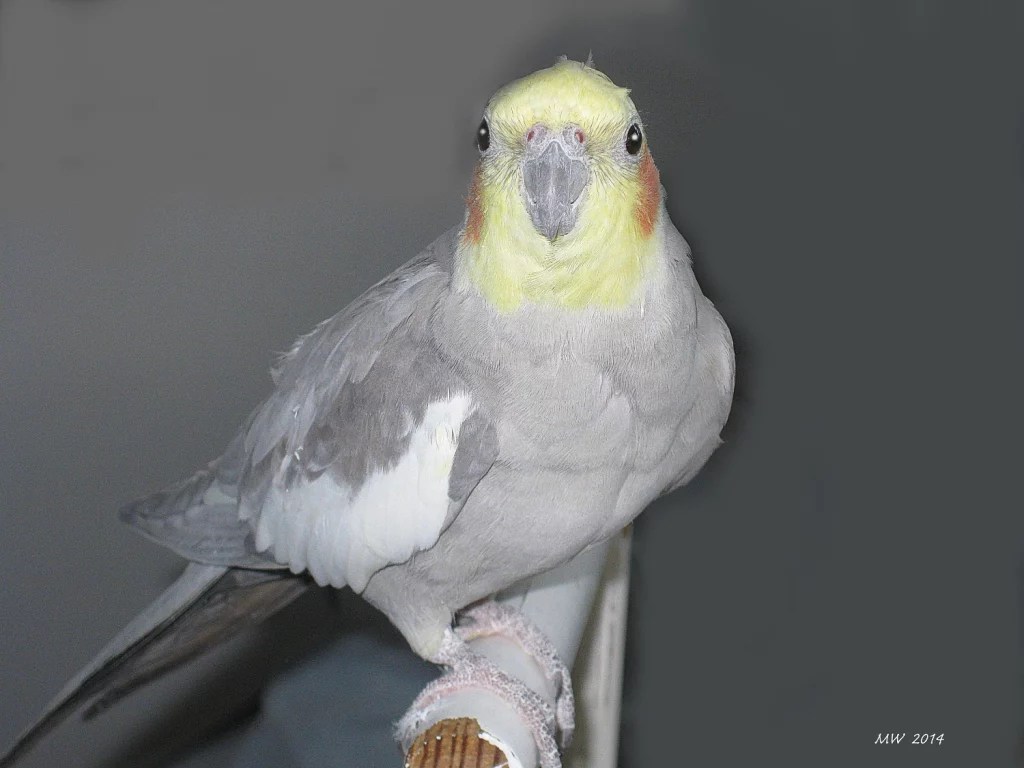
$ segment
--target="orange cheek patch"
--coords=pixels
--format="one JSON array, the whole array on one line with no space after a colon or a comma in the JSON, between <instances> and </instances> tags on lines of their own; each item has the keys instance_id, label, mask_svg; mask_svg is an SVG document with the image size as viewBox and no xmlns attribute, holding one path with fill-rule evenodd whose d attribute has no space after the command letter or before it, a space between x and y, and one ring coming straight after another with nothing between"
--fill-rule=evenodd
<instances>
[{"instance_id":1,"label":"orange cheek patch","mask_svg":"<svg viewBox=\"0 0 1024 768\"><path fill-rule=\"evenodd\" d=\"M638 172L638 179L640 183L640 192L636 207L636 217L642 234L645 238L650 236L653 230L660 203L659 173L649 152L645 148Z\"/></svg>"},{"instance_id":2,"label":"orange cheek patch","mask_svg":"<svg viewBox=\"0 0 1024 768\"><path fill-rule=\"evenodd\" d=\"M468 196L466 200L468 216L464 237L464 242L479 243L483 220L482 202L480 192L481 184L481 169L478 162L472 179Z\"/></svg>"}]
</instances>

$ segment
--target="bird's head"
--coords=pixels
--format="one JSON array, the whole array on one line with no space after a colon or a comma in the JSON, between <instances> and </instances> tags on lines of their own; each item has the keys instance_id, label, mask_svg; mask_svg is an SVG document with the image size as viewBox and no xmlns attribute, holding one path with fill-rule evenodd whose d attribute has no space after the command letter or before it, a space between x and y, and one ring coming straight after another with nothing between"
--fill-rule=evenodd
<instances>
[{"instance_id":1,"label":"bird's head","mask_svg":"<svg viewBox=\"0 0 1024 768\"><path fill-rule=\"evenodd\" d=\"M488 101L476 137L479 159L471 185L460 252L464 275L500 310L516 309L524 300L575 309L593 306L618 309L633 303L641 286L646 266L657 249L657 225L661 207L659 177L650 153L642 122L628 92L590 65L564 59L502 88Z\"/></svg>"}]
</instances>

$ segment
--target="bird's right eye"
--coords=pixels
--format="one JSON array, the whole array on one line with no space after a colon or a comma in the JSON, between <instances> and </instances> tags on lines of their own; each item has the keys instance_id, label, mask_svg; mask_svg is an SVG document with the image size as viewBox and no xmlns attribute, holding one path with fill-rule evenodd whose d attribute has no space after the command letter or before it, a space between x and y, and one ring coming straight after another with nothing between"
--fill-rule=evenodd
<instances>
[{"instance_id":1,"label":"bird's right eye","mask_svg":"<svg viewBox=\"0 0 1024 768\"><path fill-rule=\"evenodd\" d=\"M631 155L637 155L642 146L643 140L643 136L638 125L634 123L629 128L626 135L625 144L626 151Z\"/></svg>"},{"instance_id":2,"label":"bird's right eye","mask_svg":"<svg viewBox=\"0 0 1024 768\"><path fill-rule=\"evenodd\" d=\"M483 119L479 126L476 133L476 143L480 152L484 152L489 148L490 140L489 128L486 119Z\"/></svg>"}]
</instances>

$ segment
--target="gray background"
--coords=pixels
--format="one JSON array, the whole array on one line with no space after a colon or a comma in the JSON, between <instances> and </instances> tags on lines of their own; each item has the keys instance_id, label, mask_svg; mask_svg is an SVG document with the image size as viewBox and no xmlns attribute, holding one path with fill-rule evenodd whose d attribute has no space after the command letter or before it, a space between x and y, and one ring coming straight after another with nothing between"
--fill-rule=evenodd
<instances>
[{"instance_id":1,"label":"gray background","mask_svg":"<svg viewBox=\"0 0 1024 768\"><path fill-rule=\"evenodd\" d=\"M94 0L87 2L0 0L0 742L6 743L82 663L177 574L181 561L118 525L116 506L178 479L213 457L268 388L271 357L461 218L479 109L494 89L565 54L582 59L592 48L598 67L634 91L669 198L669 213L694 248L697 277L735 330L740 386L726 445L692 486L656 505L638 522L621 764L729 766L786 760L789 765L1002 765L1019 737L1020 408L1021 298L1021 5L962 2L669 2L341 3L324 0ZM24 765L151 766L247 709L265 678L371 616L335 608L318 592L256 632L86 726L70 724L45 743ZM942 747L873 747L878 732L945 733Z\"/></svg>"}]
</instances>

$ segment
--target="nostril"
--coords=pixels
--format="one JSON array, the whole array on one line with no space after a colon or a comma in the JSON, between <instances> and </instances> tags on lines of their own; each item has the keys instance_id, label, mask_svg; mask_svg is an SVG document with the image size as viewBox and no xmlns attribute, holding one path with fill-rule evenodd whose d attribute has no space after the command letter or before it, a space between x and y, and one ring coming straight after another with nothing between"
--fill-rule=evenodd
<instances>
[{"instance_id":1,"label":"nostril","mask_svg":"<svg viewBox=\"0 0 1024 768\"><path fill-rule=\"evenodd\" d=\"M585 139L583 132L579 129L575 129L575 135L576 141L581 144L583 144Z\"/></svg>"},{"instance_id":2,"label":"nostril","mask_svg":"<svg viewBox=\"0 0 1024 768\"><path fill-rule=\"evenodd\" d=\"M526 139L528 143L529 142L533 140L535 136L535 130L531 128L528 132Z\"/></svg>"}]
</instances>

